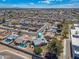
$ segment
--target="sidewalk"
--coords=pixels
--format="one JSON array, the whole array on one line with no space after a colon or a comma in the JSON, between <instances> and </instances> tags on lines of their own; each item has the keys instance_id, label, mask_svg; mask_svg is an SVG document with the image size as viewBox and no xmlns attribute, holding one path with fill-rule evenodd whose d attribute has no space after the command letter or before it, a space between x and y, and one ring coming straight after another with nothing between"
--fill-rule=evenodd
<instances>
[{"instance_id":1,"label":"sidewalk","mask_svg":"<svg viewBox=\"0 0 79 59\"><path fill-rule=\"evenodd\" d=\"M70 46L70 40L69 39L65 39L64 42L64 54L63 52L64 56L64 59L71 59L71 55Z\"/></svg>"}]
</instances>

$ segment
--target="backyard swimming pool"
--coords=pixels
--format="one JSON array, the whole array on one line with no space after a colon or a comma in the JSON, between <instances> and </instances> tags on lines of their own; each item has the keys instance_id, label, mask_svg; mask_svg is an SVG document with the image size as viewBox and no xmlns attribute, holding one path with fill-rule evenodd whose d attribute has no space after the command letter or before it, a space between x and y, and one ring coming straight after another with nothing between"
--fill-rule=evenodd
<instances>
[{"instance_id":1,"label":"backyard swimming pool","mask_svg":"<svg viewBox=\"0 0 79 59\"><path fill-rule=\"evenodd\" d=\"M24 44L21 44L17 47L20 48L22 49L28 47Z\"/></svg>"},{"instance_id":2,"label":"backyard swimming pool","mask_svg":"<svg viewBox=\"0 0 79 59\"><path fill-rule=\"evenodd\" d=\"M4 41L8 43L12 41L13 40L8 39Z\"/></svg>"}]
</instances>

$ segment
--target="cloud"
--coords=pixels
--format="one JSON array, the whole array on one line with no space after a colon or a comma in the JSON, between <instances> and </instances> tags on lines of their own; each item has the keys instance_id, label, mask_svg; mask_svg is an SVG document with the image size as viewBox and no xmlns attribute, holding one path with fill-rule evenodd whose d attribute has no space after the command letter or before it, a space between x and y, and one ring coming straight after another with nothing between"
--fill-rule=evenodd
<instances>
[{"instance_id":1,"label":"cloud","mask_svg":"<svg viewBox=\"0 0 79 59\"><path fill-rule=\"evenodd\" d=\"M79 3L76 4L76 3L72 4L66 4L54 5L29 5L31 6L27 5L16 5L16 7L23 8L29 8L27 7L32 8L79 8ZM13 5L13 7L14 7L14 6Z\"/></svg>"},{"instance_id":2,"label":"cloud","mask_svg":"<svg viewBox=\"0 0 79 59\"><path fill-rule=\"evenodd\" d=\"M43 1L39 1L39 3L43 3L50 4L52 2L61 2L65 0L41 0Z\"/></svg>"},{"instance_id":3,"label":"cloud","mask_svg":"<svg viewBox=\"0 0 79 59\"><path fill-rule=\"evenodd\" d=\"M44 3L49 4L52 3L50 2L55 0L43 0L41 0L43 1L39 1L39 3Z\"/></svg>"},{"instance_id":4,"label":"cloud","mask_svg":"<svg viewBox=\"0 0 79 59\"><path fill-rule=\"evenodd\" d=\"M66 4L54 5L50 7L59 8L79 8L79 3L72 3L74 4L70 3L68 4Z\"/></svg>"},{"instance_id":5,"label":"cloud","mask_svg":"<svg viewBox=\"0 0 79 59\"><path fill-rule=\"evenodd\" d=\"M33 5L35 4L32 2L28 4Z\"/></svg>"},{"instance_id":6,"label":"cloud","mask_svg":"<svg viewBox=\"0 0 79 59\"><path fill-rule=\"evenodd\" d=\"M21 8L79 8L79 2L71 3L67 3L61 4L63 3L59 4L51 4L50 5L51 1L55 1L53 0L41 0L44 2L39 1L41 2L38 4L33 3L35 2L31 2L27 4L28 3L22 4L10 4L4 3L6 4L0 3L0 8L16 8L14 7L18 8L16 7ZM41 3L46 3L44 4L39 4ZM48 1L50 2L47 2Z\"/></svg>"},{"instance_id":7,"label":"cloud","mask_svg":"<svg viewBox=\"0 0 79 59\"><path fill-rule=\"evenodd\" d=\"M7 0L2 0L4 2Z\"/></svg>"}]
</instances>

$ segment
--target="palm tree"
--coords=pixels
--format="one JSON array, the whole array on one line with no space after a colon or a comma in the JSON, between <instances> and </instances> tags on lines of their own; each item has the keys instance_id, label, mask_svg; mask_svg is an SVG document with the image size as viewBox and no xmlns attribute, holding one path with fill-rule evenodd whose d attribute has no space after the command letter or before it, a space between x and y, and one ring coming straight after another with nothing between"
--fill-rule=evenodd
<instances>
[{"instance_id":1,"label":"palm tree","mask_svg":"<svg viewBox=\"0 0 79 59\"><path fill-rule=\"evenodd\" d=\"M1 37L0 40L3 40Z\"/></svg>"},{"instance_id":2,"label":"palm tree","mask_svg":"<svg viewBox=\"0 0 79 59\"><path fill-rule=\"evenodd\" d=\"M34 49L34 53L38 55L40 55L42 51L43 50L39 47L35 47Z\"/></svg>"},{"instance_id":3,"label":"palm tree","mask_svg":"<svg viewBox=\"0 0 79 59\"><path fill-rule=\"evenodd\" d=\"M64 38L62 39L67 38L69 28L68 23L64 23L63 26L62 32L61 33L61 37Z\"/></svg>"},{"instance_id":4,"label":"palm tree","mask_svg":"<svg viewBox=\"0 0 79 59\"><path fill-rule=\"evenodd\" d=\"M58 59L58 55L59 57L60 55L63 51L63 47L61 43L57 38L53 38L53 39L48 45L48 52L50 53L51 57L51 59L55 58L56 57Z\"/></svg>"}]
</instances>

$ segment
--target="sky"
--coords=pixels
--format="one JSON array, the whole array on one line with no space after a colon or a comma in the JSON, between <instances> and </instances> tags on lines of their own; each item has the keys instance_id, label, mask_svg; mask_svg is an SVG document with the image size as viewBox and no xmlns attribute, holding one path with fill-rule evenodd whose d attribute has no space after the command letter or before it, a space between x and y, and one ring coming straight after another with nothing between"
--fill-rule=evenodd
<instances>
[{"instance_id":1,"label":"sky","mask_svg":"<svg viewBox=\"0 0 79 59\"><path fill-rule=\"evenodd\" d=\"M0 0L0 8L79 8L79 0Z\"/></svg>"}]
</instances>

